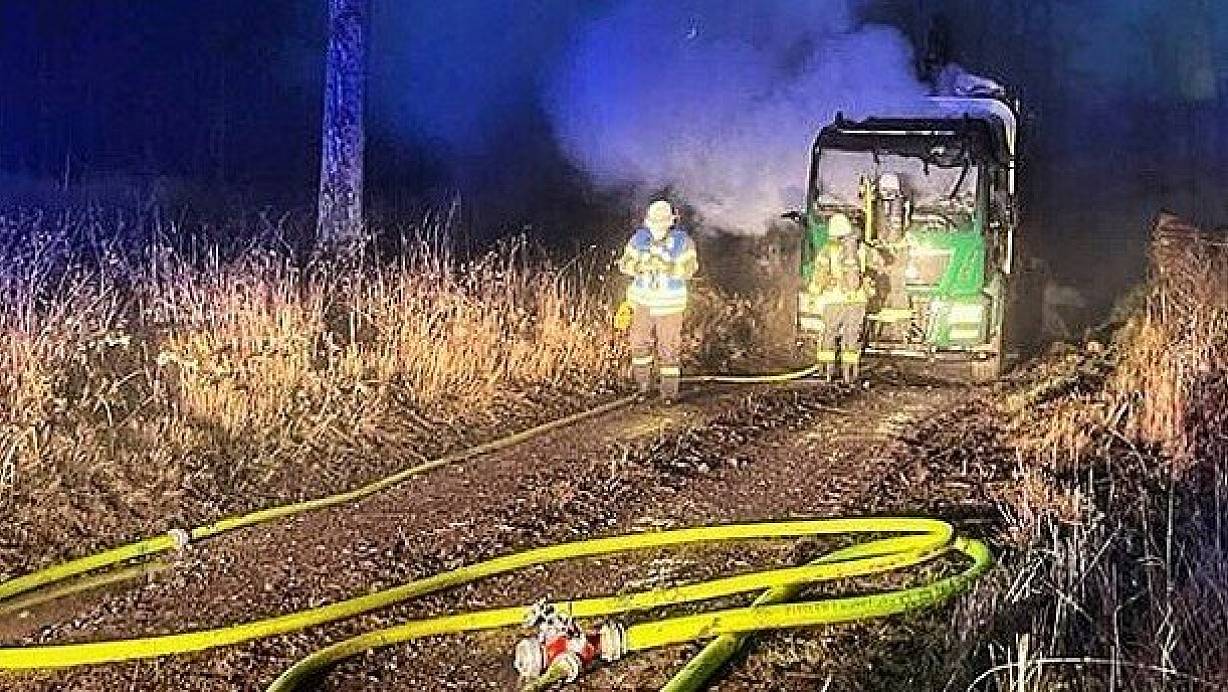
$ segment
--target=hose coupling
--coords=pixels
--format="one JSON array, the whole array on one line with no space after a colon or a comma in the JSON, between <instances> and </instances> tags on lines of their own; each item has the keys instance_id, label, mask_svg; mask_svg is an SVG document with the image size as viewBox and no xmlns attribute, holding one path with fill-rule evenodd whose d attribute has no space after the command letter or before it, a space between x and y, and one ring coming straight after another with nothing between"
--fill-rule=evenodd
<instances>
[{"instance_id":1,"label":"hose coupling","mask_svg":"<svg viewBox=\"0 0 1228 692\"><path fill-rule=\"evenodd\" d=\"M189 532L181 528L175 528L168 531L167 534L173 542L176 550L183 550L191 543L191 536Z\"/></svg>"},{"instance_id":2,"label":"hose coupling","mask_svg":"<svg viewBox=\"0 0 1228 692\"><path fill-rule=\"evenodd\" d=\"M622 659L627 653L627 639L625 627L619 623L611 622L603 625L598 632L598 647L601 659L606 662L614 662Z\"/></svg>"},{"instance_id":3,"label":"hose coupling","mask_svg":"<svg viewBox=\"0 0 1228 692\"><path fill-rule=\"evenodd\" d=\"M585 665L580 655L574 652L569 651L562 654L553 660L550 665L550 669L558 670L567 683L573 683L578 679Z\"/></svg>"},{"instance_id":4,"label":"hose coupling","mask_svg":"<svg viewBox=\"0 0 1228 692\"><path fill-rule=\"evenodd\" d=\"M574 681L586 667L598 658L600 633L584 633L571 616L560 611L552 605L542 601L529 608L526 614L525 624L538 629L536 636L523 639L517 643L514 654L514 667L523 678L536 678L550 673L559 674L566 673L567 681Z\"/></svg>"},{"instance_id":5,"label":"hose coupling","mask_svg":"<svg viewBox=\"0 0 1228 692\"><path fill-rule=\"evenodd\" d=\"M519 640L515 648L513 666L522 678L534 678L543 674L546 667L546 655L543 647L536 637Z\"/></svg>"}]
</instances>

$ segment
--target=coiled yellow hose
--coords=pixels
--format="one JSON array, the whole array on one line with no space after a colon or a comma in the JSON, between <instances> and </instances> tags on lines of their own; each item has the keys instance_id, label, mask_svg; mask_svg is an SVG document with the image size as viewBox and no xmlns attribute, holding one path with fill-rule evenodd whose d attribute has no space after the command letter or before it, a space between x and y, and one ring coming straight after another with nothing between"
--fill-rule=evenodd
<instances>
[{"instance_id":1,"label":"coiled yellow hose","mask_svg":"<svg viewBox=\"0 0 1228 692\"><path fill-rule=\"evenodd\" d=\"M716 598L757 590L786 588L839 578L867 575L914 565L954 549L973 559L963 572L921 587L874 595L811 602L759 605L641 623L627 629L626 648L631 652L724 635L879 617L938 603L966 589L990 564L989 552L981 542L955 538L950 524L924 518L862 518L728 525L633 534L554 545L496 558L398 586L384 591L278 617L210 630L152 637L81 644L0 649L0 670L39 669L107 663L198 651L294 631L360 614L433 592L507 572L558 561L635 550L720 541L866 533L875 534L904 532L909 535L875 540L838 551L810 565L757 572L682 586L560 604L560 608L578 618L592 618ZM517 606L414 621L347 640L318 651L289 669L268 688L272 692L289 691L330 664L364 651L426 636L511 626L521 623L529 606Z\"/></svg>"},{"instance_id":2,"label":"coiled yellow hose","mask_svg":"<svg viewBox=\"0 0 1228 692\"><path fill-rule=\"evenodd\" d=\"M954 537L950 524L925 518L863 518L727 525L634 534L550 546L502 557L416 582L445 581L430 589L445 588L512 570L568 559L704 542L865 533L875 534L905 532L909 535L871 541L840 550L806 566L763 571L676 587L561 603L557 608L577 618L593 618L713 599L764 589L790 588L818 582L896 570L923 562L952 550L971 557L971 565L958 574L921 587L865 596L729 609L639 623L626 629L626 651L632 652L733 634L835 623L879 617L937 604L967 589L991 564L990 552L982 542ZM507 627L522 624L528 605L412 621L398 626L361 635L317 651L288 669L268 688L268 692L289 692L335 663L369 650L434 635ZM685 675L701 684L715 669L689 669ZM699 689L695 684L674 689Z\"/></svg>"},{"instance_id":3,"label":"coiled yellow hose","mask_svg":"<svg viewBox=\"0 0 1228 692\"><path fill-rule=\"evenodd\" d=\"M832 519L704 527L624 535L542 547L478 563L371 594L281 616L210 630L104 642L0 649L0 670L50 669L142 659L204 650L269 637L347 618L437 591L507 572L561 560L696 543L858 533L907 535L878 539L837 551L807 566L763 571L683 586L561 604L564 610L579 618L601 617L767 589L754 606L640 623L626 629L626 649L630 652L716 637L717 652L733 653L729 643L748 632L879 617L941 602L967 588L990 564L989 550L979 541L956 538L949 523L923 518ZM527 605L414 621L347 640L320 650L291 667L269 687L270 691L287 691L337 661L363 651L426 636L509 626L522 623ZM141 541L56 566L0 584L0 610L30 599L40 600L116 580L116 572L90 573L117 567L125 574L141 572L127 564L179 547L170 534ZM192 541L311 510L335 506L367 497L417 474L504 448L627 405L633 399L627 398L409 469L353 491L233 517L188 531ZM804 584L904 568L952 551L964 553L972 562L963 572L922 587L875 595L788 604ZM724 659L707 650L665 689L696 690ZM806 377L814 368L784 375L730 379L698 378L702 381L775 382ZM82 580L60 584L83 574Z\"/></svg>"}]
</instances>

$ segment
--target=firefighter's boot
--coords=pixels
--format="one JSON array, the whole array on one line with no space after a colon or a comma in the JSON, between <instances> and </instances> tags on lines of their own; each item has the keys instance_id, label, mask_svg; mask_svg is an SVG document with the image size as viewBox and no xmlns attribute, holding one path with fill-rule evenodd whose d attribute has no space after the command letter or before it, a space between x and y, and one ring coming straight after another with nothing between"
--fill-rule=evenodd
<instances>
[{"instance_id":1,"label":"firefighter's boot","mask_svg":"<svg viewBox=\"0 0 1228 692\"><path fill-rule=\"evenodd\" d=\"M651 356L646 357L637 357L633 358L632 367L632 373L637 389L637 396L642 399L647 399L651 394L653 382L652 372L653 360Z\"/></svg>"},{"instance_id":2,"label":"firefighter's boot","mask_svg":"<svg viewBox=\"0 0 1228 692\"><path fill-rule=\"evenodd\" d=\"M662 367L660 374L660 392L662 401L667 404L672 403L677 400L679 393L681 372L679 367Z\"/></svg>"}]
</instances>

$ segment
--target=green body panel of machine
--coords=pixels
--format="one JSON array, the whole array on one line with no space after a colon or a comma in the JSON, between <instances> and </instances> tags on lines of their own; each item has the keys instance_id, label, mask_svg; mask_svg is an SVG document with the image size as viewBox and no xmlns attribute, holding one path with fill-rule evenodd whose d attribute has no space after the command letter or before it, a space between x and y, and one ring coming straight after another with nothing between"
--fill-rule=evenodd
<instances>
[{"instance_id":1,"label":"green body panel of machine","mask_svg":"<svg viewBox=\"0 0 1228 692\"><path fill-rule=\"evenodd\" d=\"M812 280L815 269L815 259L819 251L828 241L827 223L810 214L805 221L805 229L801 254L801 274L803 285L808 284Z\"/></svg>"},{"instance_id":2,"label":"green body panel of machine","mask_svg":"<svg viewBox=\"0 0 1228 692\"><path fill-rule=\"evenodd\" d=\"M993 296L985 296L985 244L983 236L977 225L951 232L931 230L908 231L912 245L933 252L949 254L950 258L937 286L907 286L906 290L911 294L929 299L930 312L924 340L927 345L943 350L954 346L973 347L985 342L989 331L986 318Z\"/></svg>"}]
</instances>

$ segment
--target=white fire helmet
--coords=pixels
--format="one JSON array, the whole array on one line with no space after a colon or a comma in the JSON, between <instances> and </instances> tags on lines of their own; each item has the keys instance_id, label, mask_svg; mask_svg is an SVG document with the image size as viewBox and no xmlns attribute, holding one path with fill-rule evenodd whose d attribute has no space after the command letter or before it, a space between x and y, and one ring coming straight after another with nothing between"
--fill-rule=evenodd
<instances>
[{"instance_id":1,"label":"white fire helmet","mask_svg":"<svg viewBox=\"0 0 1228 692\"><path fill-rule=\"evenodd\" d=\"M898 174L893 172L887 172L880 175L878 181L878 188L881 197L885 199L895 199L902 195L902 185Z\"/></svg>"},{"instance_id":2,"label":"white fire helmet","mask_svg":"<svg viewBox=\"0 0 1228 692\"><path fill-rule=\"evenodd\" d=\"M673 226L677 219L674 209L668 201L662 200L656 200L649 205L644 222L654 236L661 237Z\"/></svg>"},{"instance_id":3,"label":"white fire helmet","mask_svg":"<svg viewBox=\"0 0 1228 692\"><path fill-rule=\"evenodd\" d=\"M853 234L853 228L851 223L847 216L842 213L835 213L829 218L827 226L828 234L829 238L843 238Z\"/></svg>"}]
</instances>

